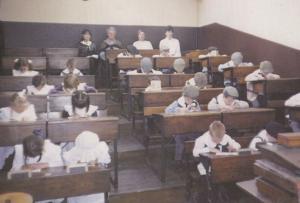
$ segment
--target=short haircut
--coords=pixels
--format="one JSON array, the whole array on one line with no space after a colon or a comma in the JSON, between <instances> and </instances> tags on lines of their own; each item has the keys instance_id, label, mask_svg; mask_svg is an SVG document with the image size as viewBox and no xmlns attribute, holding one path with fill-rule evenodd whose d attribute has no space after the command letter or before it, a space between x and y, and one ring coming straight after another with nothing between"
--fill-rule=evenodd
<instances>
[{"instance_id":1,"label":"short haircut","mask_svg":"<svg viewBox=\"0 0 300 203\"><path fill-rule=\"evenodd\" d=\"M41 157L38 159L41 159L42 154L44 146L44 141L41 137L34 135L30 135L23 139L23 145L25 165L26 163L27 157L31 157L33 158L39 156Z\"/></svg>"},{"instance_id":2,"label":"short haircut","mask_svg":"<svg viewBox=\"0 0 300 203\"><path fill-rule=\"evenodd\" d=\"M40 74L35 76L32 78L32 84L34 87L38 87L43 86L46 84L46 80L45 76L44 76Z\"/></svg>"},{"instance_id":3,"label":"short haircut","mask_svg":"<svg viewBox=\"0 0 300 203\"><path fill-rule=\"evenodd\" d=\"M219 138L222 138L224 135L226 131L226 129L224 125L221 121L214 121L210 124L209 128L210 134Z\"/></svg>"},{"instance_id":4,"label":"short haircut","mask_svg":"<svg viewBox=\"0 0 300 203\"><path fill-rule=\"evenodd\" d=\"M77 89L78 85L80 84L80 80L79 79L76 75L72 74L69 74L65 76L64 81L64 88L69 89Z\"/></svg>"},{"instance_id":5,"label":"short haircut","mask_svg":"<svg viewBox=\"0 0 300 203\"><path fill-rule=\"evenodd\" d=\"M67 60L66 65L68 67L74 67L76 62L74 58L71 58Z\"/></svg>"},{"instance_id":6,"label":"short haircut","mask_svg":"<svg viewBox=\"0 0 300 203\"><path fill-rule=\"evenodd\" d=\"M15 60L14 67L15 70L21 70L19 69L23 66L28 66L28 69L31 70L32 70L32 65L28 59L26 58L19 58Z\"/></svg>"},{"instance_id":7,"label":"short haircut","mask_svg":"<svg viewBox=\"0 0 300 203\"><path fill-rule=\"evenodd\" d=\"M174 28L170 25L168 25L166 29L166 31L174 33Z\"/></svg>"},{"instance_id":8,"label":"short haircut","mask_svg":"<svg viewBox=\"0 0 300 203\"><path fill-rule=\"evenodd\" d=\"M87 112L88 111L90 103L90 99L88 94L83 91L75 91L72 95L72 104L73 112L75 112L75 108L79 108L81 109L86 108Z\"/></svg>"}]
</instances>

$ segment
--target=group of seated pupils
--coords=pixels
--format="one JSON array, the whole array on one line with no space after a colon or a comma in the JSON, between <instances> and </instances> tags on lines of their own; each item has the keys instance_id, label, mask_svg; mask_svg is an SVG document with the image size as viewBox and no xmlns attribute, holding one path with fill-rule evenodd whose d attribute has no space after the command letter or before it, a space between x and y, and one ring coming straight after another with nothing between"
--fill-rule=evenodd
<instances>
[{"instance_id":1,"label":"group of seated pupils","mask_svg":"<svg viewBox=\"0 0 300 203\"><path fill-rule=\"evenodd\" d=\"M74 163L107 164L111 161L107 144L99 140L98 135L87 130L78 135L74 143L60 143L54 144L50 140L44 139L44 135L38 131L25 138L22 144L11 147L0 147L0 169L18 170L29 168L34 170ZM13 76L33 76L31 86L24 87L24 91L15 94L11 97L10 106L0 109L0 121L35 121L38 117L35 111L35 107L28 101L26 95L47 95L55 93L64 93L71 94L72 105L65 105L62 114L64 118L71 117L89 117L98 116L97 107L90 104L89 92L97 92L95 88L80 82L79 76L84 74L77 68L74 59L67 60L66 67L61 73L64 78L63 84L56 87L47 84L45 77L32 69L32 62L25 58L20 58L15 61ZM265 95L259 95L253 91L252 81L274 79L279 79L279 75L274 74L273 64L269 61L262 61L258 69L244 78L247 83L247 101L239 100L239 91L234 87L226 84L222 93L212 99L208 104L208 111L230 111L252 107L261 107ZM195 133L175 135L176 148L175 153L175 160L180 163L183 159L184 141L195 140L193 155L197 158L201 153L214 152L233 152L238 150L242 147L226 133L226 127L221 121L215 121L210 124L208 131L203 134ZM198 90L209 88L206 71L195 73L194 77L187 80L182 92L182 96L173 102L165 109L165 113L172 114L181 113L198 112L202 110L197 100L200 96ZM105 51L109 49L122 48L122 43L116 39L116 28L110 27L107 31L108 38L101 44L100 52L98 56L95 43L91 41L92 34L89 30L82 31L82 40L79 46L79 55L105 59ZM256 144L260 142L272 142L276 141L278 134L284 131L284 126L271 120L251 141L249 148L257 151ZM159 47L163 56L181 56L179 41L173 37L173 27L168 27L166 31L166 38L161 41ZM145 34L141 29L138 33L139 40L128 46L126 53L120 53L124 55L138 55L137 50L146 49L153 49L151 42L145 40ZM150 75L160 75L164 73L155 69L151 58L143 57L140 63L140 70L128 71L127 75L143 74ZM220 72L229 67L250 66L254 64L244 62L242 53L236 52L231 55L231 60L217 67ZM81 197L68 198L68 202L92 202L104 198L102 194L98 194ZM174 59L173 74L184 74L186 64L183 58ZM152 76L146 91L161 91L161 85L159 77ZM284 106L300 106L300 92L287 100ZM300 121L289 120L290 125L294 132L300 132ZM210 47L207 56L214 56L219 55L217 47ZM13 162L11 167L6 166L8 157L13 157ZM198 167L200 174L204 173L203 165L199 163ZM54 200L59 202L62 200Z\"/></svg>"}]
</instances>

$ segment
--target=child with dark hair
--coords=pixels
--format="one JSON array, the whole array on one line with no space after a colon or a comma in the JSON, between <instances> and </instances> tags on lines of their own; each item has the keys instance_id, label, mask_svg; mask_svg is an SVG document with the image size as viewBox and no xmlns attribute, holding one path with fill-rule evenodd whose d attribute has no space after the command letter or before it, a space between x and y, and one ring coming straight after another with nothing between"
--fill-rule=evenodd
<instances>
[{"instance_id":1,"label":"child with dark hair","mask_svg":"<svg viewBox=\"0 0 300 203\"><path fill-rule=\"evenodd\" d=\"M32 61L26 58L19 58L15 60L14 69L12 71L12 75L15 76L34 76L39 74L37 71L33 71L32 68Z\"/></svg>"},{"instance_id":2,"label":"child with dark hair","mask_svg":"<svg viewBox=\"0 0 300 203\"><path fill-rule=\"evenodd\" d=\"M76 67L76 62L74 58L70 58L72 59L68 59L66 63L66 67L68 67L62 71L60 75L63 76L70 74L72 74L78 76L83 76L82 72L78 69Z\"/></svg>"},{"instance_id":3,"label":"child with dark hair","mask_svg":"<svg viewBox=\"0 0 300 203\"><path fill-rule=\"evenodd\" d=\"M82 31L81 36L81 40L78 46L79 50L79 56L82 57L87 57L98 58L97 52L96 45L92 40L92 34L90 30L86 29Z\"/></svg>"},{"instance_id":4,"label":"child with dark hair","mask_svg":"<svg viewBox=\"0 0 300 203\"><path fill-rule=\"evenodd\" d=\"M64 118L71 117L97 117L98 115L98 107L93 105L90 105L90 99L88 94L83 91L75 91L72 95L71 102L72 100L72 105L65 105L64 107L63 116Z\"/></svg>"},{"instance_id":5,"label":"child with dark hair","mask_svg":"<svg viewBox=\"0 0 300 203\"><path fill-rule=\"evenodd\" d=\"M55 87L53 85L49 85L45 83L47 82L45 76L39 74L39 75L34 76L32 79L32 85L27 86L27 94L30 95L48 95Z\"/></svg>"},{"instance_id":6,"label":"child with dark hair","mask_svg":"<svg viewBox=\"0 0 300 203\"><path fill-rule=\"evenodd\" d=\"M249 146L249 148L253 150L257 150L257 143L272 143L277 142L277 138L279 133L281 133L285 132L284 126L279 123L275 122L276 121L271 121L266 125L265 129L261 130L252 140Z\"/></svg>"},{"instance_id":7,"label":"child with dark hair","mask_svg":"<svg viewBox=\"0 0 300 203\"><path fill-rule=\"evenodd\" d=\"M173 37L174 33L174 29L172 26L168 26L166 29L165 34L165 38L160 41L159 46L160 51L162 56L177 57L181 57L180 43L178 39L174 38Z\"/></svg>"}]
</instances>

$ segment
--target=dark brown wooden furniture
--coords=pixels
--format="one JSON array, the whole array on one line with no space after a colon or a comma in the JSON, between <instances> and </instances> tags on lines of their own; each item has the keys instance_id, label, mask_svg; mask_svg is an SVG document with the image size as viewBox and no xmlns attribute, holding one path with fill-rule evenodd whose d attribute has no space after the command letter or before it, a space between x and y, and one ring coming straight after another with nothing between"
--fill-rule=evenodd
<instances>
[{"instance_id":1,"label":"dark brown wooden furniture","mask_svg":"<svg viewBox=\"0 0 300 203\"><path fill-rule=\"evenodd\" d=\"M246 84L245 79L246 76L258 69L258 66L247 66L243 67L237 67L227 68L223 70L224 78L224 80L229 80L231 83L231 85L235 85L236 84L240 85L244 85Z\"/></svg>"},{"instance_id":2,"label":"dark brown wooden furniture","mask_svg":"<svg viewBox=\"0 0 300 203\"><path fill-rule=\"evenodd\" d=\"M32 85L32 77L26 77L20 76L22 77L6 76L0 76L0 92L11 91L23 91L21 90L26 89L27 86Z\"/></svg>"},{"instance_id":3,"label":"dark brown wooden furniture","mask_svg":"<svg viewBox=\"0 0 300 203\"><path fill-rule=\"evenodd\" d=\"M139 50L139 54L143 57L153 57L153 55L159 55L160 54L160 50L158 49L155 49L151 50Z\"/></svg>"},{"instance_id":4,"label":"dark brown wooden furniture","mask_svg":"<svg viewBox=\"0 0 300 203\"><path fill-rule=\"evenodd\" d=\"M158 69L173 68L173 64L176 59L181 57L153 57L154 62L154 66L157 70Z\"/></svg>"},{"instance_id":5,"label":"dark brown wooden furniture","mask_svg":"<svg viewBox=\"0 0 300 203\"><path fill-rule=\"evenodd\" d=\"M140 67L140 62L142 58L140 57L118 57L117 60L117 66L119 70L121 70L125 71L139 69Z\"/></svg>"},{"instance_id":6,"label":"dark brown wooden furniture","mask_svg":"<svg viewBox=\"0 0 300 203\"><path fill-rule=\"evenodd\" d=\"M63 84L64 78L64 76L52 75L48 75L47 78L47 82L49 85L53 85L58 86L62 84ZM78 76L78 77L80 81L80 82L85 83L89 86L95 87L95 76L93 75L85 75L81 76Z\"/></svg>"},{"instance_id":7,"label":"dark brown wooden furniture","mask_svg":"<svg viewBox=\"0 0 300 203\"><path fill-rule=\"evenodd\" d=\"M2 62L1 66L4 73L11 73L12 69L14 68L15 60L16 59L20 57L12 56L3 56L1 60ZM45 72L46 68L46 57L26 57L31 60L32 60L32 69L38 71Z\"/></svg>"},{"instance_id":8,"label":"dark brown wooden furniture","mask_svg":"<svg viewBox=\"0 0 300 203\"><path fill-rule=\"evenodd\" d=\"M0 189L1 193L18 191L28 193L32 195L35 201L64 198L99 193L105 193L105 202L108 203L108 192L110 192L110 170L99 166L95 166L93 167L89 167L88 172L73 172L67 173L65 167L57 167L44 169L40 172L36 173L35 172L31 178L19 178L8 180L6 174L0 174Z\"/></svg>"},{"instance_id":9,"label":"dark brown wooden furniture","mask_svg":"<svg viewBox=\"0 0 300 203\"><path fill-rule=\"evenodd\" d=\"M188 80L194 77L194 74L171 74L170 77L170 87L184 87L187 80Z\"/></svg>"},{"instance_id":10,"label":"dark brown wooden furniture","mask_svg":"<svg viewBox=\"0 0 300 203\"><path fill-rule=\"evenodd\" d=\"M300 133L280 133L278 136L277 141L278 139L278 143L287 147L300 147Z\"/></svg>"},{"instance_id":11,"label":"dark brown wooden furniture","mask_svg":"<svg viewBox=\"0 0 300 203\"><path fill-rule=\"evenodd\" d=\"M77 57L79 52L78 48L44 48L44 55L48 57L55 56L62 56Z\"/></svg>"},{"instance_id":12,"label":"dark brown wooden furniture","mask_svg":"<svg viewBox=\"0 0 300 203\"><path fill-rule=\"evenodd\" d=\"M58 74L67 67L66 64L69 59L73 58L75 61L75 67L87 74L90 68L90 62L89 58L83 57L73 57L57 55L53 55L55 56L48 56L48 62L47 73L50 74Z\"/></svg>"},{"instance_id":13,"label":"dark brown wooden furniture","mask_svg":"<svg viewBox=\"0 0 300 203\"><path fill-rule=\"evenodd\" d=\"M5 48L4 51L4 56L21 57L39 57L43 56L43 49L41 48L23 47L20 47L16 48Z\"/></svg>"}]
</instances>

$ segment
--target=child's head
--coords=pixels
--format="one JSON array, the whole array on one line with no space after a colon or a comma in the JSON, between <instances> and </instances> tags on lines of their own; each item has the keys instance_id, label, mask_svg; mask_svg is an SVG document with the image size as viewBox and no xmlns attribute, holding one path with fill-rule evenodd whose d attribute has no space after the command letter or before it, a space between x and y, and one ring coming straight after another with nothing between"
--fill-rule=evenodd
<instances>
[{"instance_id":1,"label":"child's head","mask_svg":"<svg viewBox=\"0 0 300 203\"><path fill-rule=\"evenodd\" d=\"M222 140L226 132L226 129L224 125L221 121L215 121L211 123L209 127L210 136L211 136L213 142L217 144L219 144Z\"/></svg>"},{"instance_id":2,"label":"child's head","mask_svg":"<svg viewBox=\"0 0 300 203\"><path fill-rule=\"evenodd\" d=\"M229 106L233 104L234 100L238 98L239 96L239 94L236 88L231 86L226 86L228 87L225 87L223 91L223 95L224 103Z\"/></svg>"},{"instance_id":3,"label":"child's head","mask_svg":"<svg viewBox=\"0 0 300 203\"><path fill-rule=\"evenodd\" d=\"M175 60L174 59L173 67L177 73L183 73L186 65L185 60L183 58L179 58Z\"/></svg>"},{"instance_id":4,"label":"child's head","mask_svg":"<svg viewBox=\"0 0 300 203\"><path fill-rule=\"evenodd\" d=\"M277 122L273 121L272 121L268 123L265 128L268 134L269 135L274 138L277 139L279 133L283 133L284 131L284 126L281 124Z\"/></svg>"},{"instance_id":5,"label":"child's head","mask_svg":"<svg viewBox=\"0 0 300 203\"><path fill-rule=\"evenodd\" d=\"M108 39L115 40L117 32L115 27L109 27L106 31Z\"/></svg>"},{"instance_id":6,"label":"child's head","mask_svg":"<svg viewBox=\"0 0 300 203\"><path fill-rule=\"evenodd\" d=\"M44 140L40 137L35 135L31 135L27 137L23 140L23 145L24 155L25 157L29 157L33 158L39 156L41 156L43 151L44 144Z\"/></svg>"},{"instance_id":7,"label":"child's head","mask_svg":"<svg viewBox=\"0 0 300 203\"><path fill-rule=\"evenodd\" d=\"M133 56L140 54L139 53L138 49L136 47L132 45L128 45L126 48L129 54Z\"/></svg>"},{"instance_id":8,"label":"child's head","mask_svg":"<svg viewBox=\"0 0 300 203\"><path fill-rule=\"evenodd\" d=\"M194 80L197 87L200 87L198 88L202 89L206 87L208 83L207 79L207 75L201 72L197 72L194 76Z\"/></svg>"},{"instance_id":9,"label":"child's head","mask_svg":"<svg viewBox=\"0 0 300 203\"><path fill-rule=\"evenodd\" d=\"M26 58L19 58L15 60L14 69L19 71L24 72L31 70L32 70L32 61Z\"/></svg>"},{"instance_id":10,"label":"child's head","mask_svg":"<svg viewBox=\"0 0 300 203\"><path fill-rule=\"evenodd\" d=\"M26 96L25 95L21 95L21 93L14 93L11 98L10 101L10 105L13 110L18 113L22 113L23 112L27 109L30 104L28 101Z\"/></svg>"},{"instance_id":11,"label":"child's head","mask_svg":"<svg viewBox=\"0 0 300 203\"><path fill-rule=\"evenodd\" d=\"M73 112L75 112L75 108L83 109L84 108L85 108L87 112L88 111L90 103L90 99L88 94L83 91L75 91L72 95L71 101L72 99L72 104Z\"/></svg>"},{"instance_id":12,"label":"child's head","mask_svg":"<svg viewBox=\"0 0 300 203\"><path fill-rule=\"evenodd\" d=\"M39 74L39 75L34 76L32 79L32 85L39 90L43 88L46 84L46 80L45 76Z\"/></svg>"},{"instance_id":13,"label":"child's head","mask_svg":"<svg viewBox=\"0 0 300 203\"><path fill-rule=\"evenodd\" d=\"M231 56L231 60L232 60L235 66L237 66L243 62L243 56L241 52L234 52Z\"/></svg>"},{"instance_id":14,"label":"child's head","mask_svg":"<svg viewBox=\"0 0 300 203\"><path fill-rule=\"evenodd\" d=\"M192 104L195 99L196 101L199 95L199 88L195 86L185 86L183 90L183 96L185 100L186 104L190 105L191 104Z\"/></svg>"},{"instance_id":15,"label":"child's head","mask_svg":"<svg viewBox=\"0 0 300 203\"><path fill-rule=\"evenodd\" d=\"M90 30L86 29L82 31L81 36L81 40L87 41L91 41L92 37L92 34Z\"/></svg>"},{"instance_id":16,"label":"child's head","mask_svg":"<svg viewBox=\"0 0 300 203\"><path fill-rule=\"evenodd\" d=\"M142 59L140 63L142 71L147 74L151 72L153 68L153 63L151 59L152 58L146 57L142 58Z\"/></svg>"},{"instance_id":17,"label":"child's head","mask_svg":"<svg viewBox=\"0 0 300 203\"><path fill-rule=\"evenodd\" d=\"M145 32L142 30L138 30L138 40L140 41L144 41L145 39Z\"/></svg>"},{"instance_id":18,"label":"child's head","mask_svg":"<svg viewBox=\"0 0 300 203\"><path fill-rule=\"evenodd\" d=\"M64 81L64 89L68 89L72 90L77 89L78 85L80 84L80 80L79 79L76 75L70 74L69 74L65 76Z\"/></svg>"},{"instance_id":19,"label":"child's head","mask_svg":"<svg viewBox=\"0 0 300 203\"><path fill-rule=\"evenodd\" d=\"M271 73L273 73L274 70L273 67L272 63L269 61L264 61L260 63L260 68L261 72L265 75L267 75Z\"/></svg>"},{"instance_id":20,"label":"child's head","mask_svg":"<svg viewBox=\"0 0 300 203\"><path fill-rule=\"evenodd\" d=\"M174 32L174 28L173 27L169 25L166 30L165 34L166 38L171 39L173 36Z\"/></svg>"},{"instance_id":21,"label":"child's head","mask_svg":"<svg viewBox=\"0 0 300 203\"><path fill-rule=\"evenodd\" d=\"M219 53L219 51L217 47L211 46L209 47L207 48L209 49L207 49L210 54L214 55L218 55Z\"/></svg>"},{"instance_id":22,"label":"child's head","mask_svg":"<svg viewBox=\"0 0 300 203\"><path fill-rule=\"evenodd\" d=\"M72 59L68 59L66 63L67 68L71 71L73 71L75 68L76 62L74 58L70 58Z\"/></svg>"}]
</instances>

